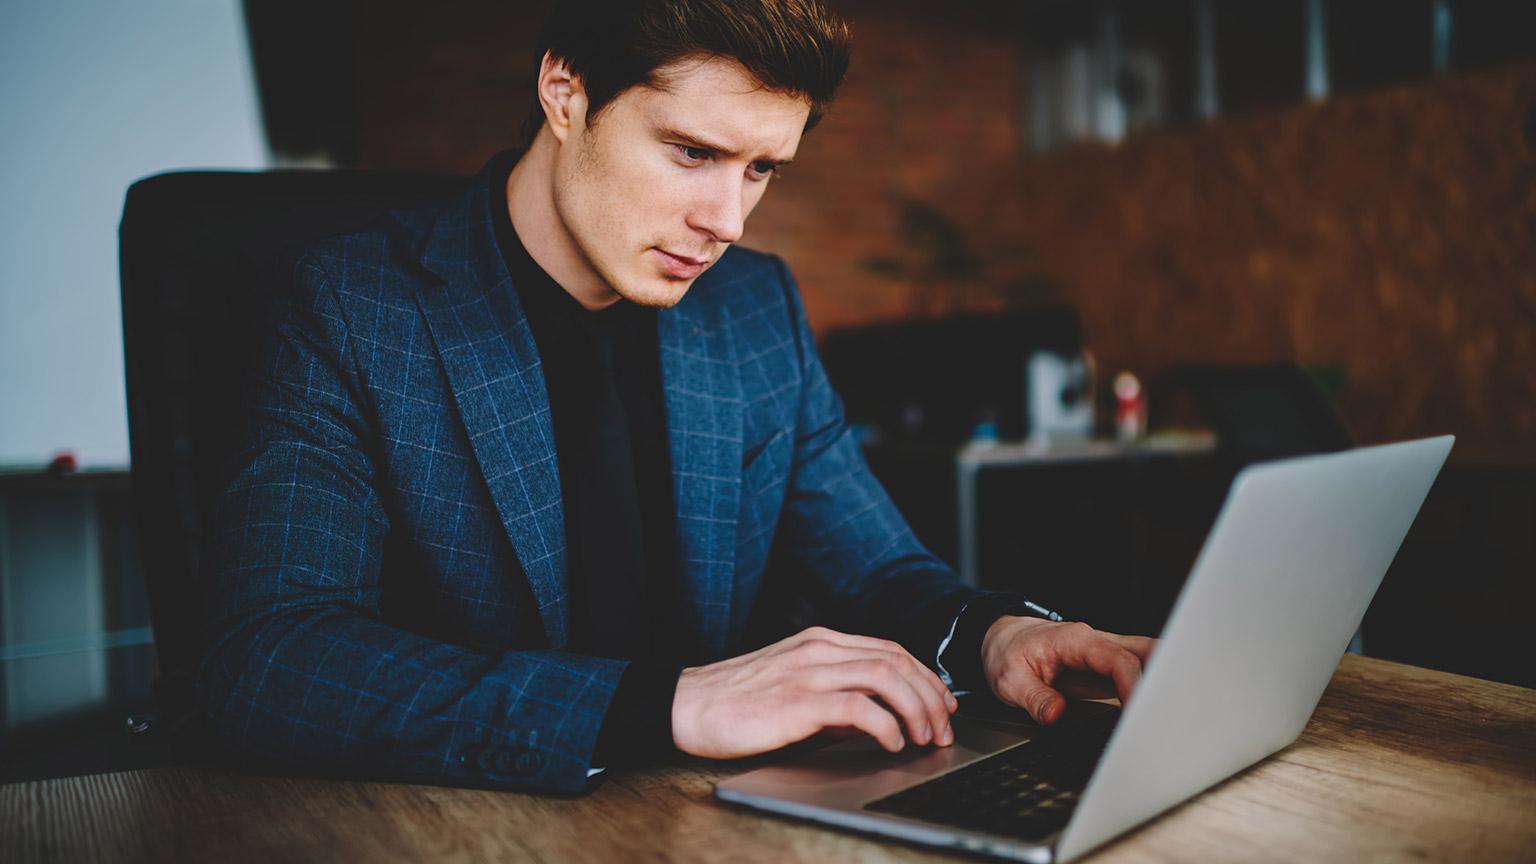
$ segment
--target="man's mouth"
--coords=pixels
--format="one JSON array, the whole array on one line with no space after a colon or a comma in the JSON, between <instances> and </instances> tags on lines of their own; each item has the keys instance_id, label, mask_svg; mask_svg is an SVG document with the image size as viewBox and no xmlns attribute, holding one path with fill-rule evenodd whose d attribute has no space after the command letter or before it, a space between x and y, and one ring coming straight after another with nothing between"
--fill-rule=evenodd
<instances>
[{"instance_id":1,"label":"man's mouth","mask_svg":"<svg viewBox=\"0 0 1536 864\"><path fill-rule=\"evenodd\" d=\"M657 253L664 271L671 277L677 279L691 279L696 277L706 269L712 261L709 257L697 257L680 255L668 252L657 247L653 247L653 251Z\"/></svg>"}]
</instances>

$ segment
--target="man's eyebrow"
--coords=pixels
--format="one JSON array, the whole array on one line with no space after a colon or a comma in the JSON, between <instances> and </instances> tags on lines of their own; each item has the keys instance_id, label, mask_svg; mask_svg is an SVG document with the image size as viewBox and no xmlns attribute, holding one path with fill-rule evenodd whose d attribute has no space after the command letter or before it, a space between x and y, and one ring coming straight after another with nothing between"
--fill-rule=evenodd
<instances>
[{"instance_id":1,"label":"man's eyebrow","mask_svg":"<svg viewBox=\"0 0 1536 864\"><path fill-rule=\"evenodd\" d=\"M706 150L715 153L730 156L740 156L741 154L726 146L711 142L692 134L670 129L662 129L661 133L663 137L675 140L688 146ZM768 162L777 167L787 166L793 162L793 158L779 159L765 157L765 158L751 160L755 162Z\"/></svg>"}]
</instances>

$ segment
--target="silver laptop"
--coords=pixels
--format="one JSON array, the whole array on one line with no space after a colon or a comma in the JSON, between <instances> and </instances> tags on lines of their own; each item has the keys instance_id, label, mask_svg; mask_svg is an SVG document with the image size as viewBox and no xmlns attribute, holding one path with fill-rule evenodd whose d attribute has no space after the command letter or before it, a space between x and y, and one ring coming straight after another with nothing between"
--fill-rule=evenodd
<instances>
[{"instance_id":1,"label":"silver laptop","mask_svg":"<svg viewBox=\"0 0 1536 864\"><path fill-rule=\"evenodd\" d=\"M910 746L892 755L867 738L846 742L716 784L717 797L764 810L922 843L1035 862L1066 861L1082 855L1295 741L1310 717L1453 444L1453 436L1441 437L1253 465L1238 474L1172 613L1145 674L1123 716L1099 703L1080 703L1072 716L1048 728L960 712L954 719L955 745L945 748Z\"/></svg>"}]
</instances>

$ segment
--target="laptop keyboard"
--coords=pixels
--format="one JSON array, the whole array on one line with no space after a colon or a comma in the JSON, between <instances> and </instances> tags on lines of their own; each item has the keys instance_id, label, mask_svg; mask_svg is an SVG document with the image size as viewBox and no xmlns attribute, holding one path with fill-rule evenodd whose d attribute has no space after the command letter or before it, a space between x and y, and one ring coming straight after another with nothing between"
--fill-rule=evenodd
<instances>
[{"instance_id":1,"label":"laptop keyboard","mask_svg":"<svg viewBox=\"0 0 1536 864\"><path fill-rule=\"evenodd\" d=\"M1109 712L1071 724L1070 728L1053 727L1022 744L865 805L864 809L933 823L1030 841L1040 841L1065 827L1104 750L1119 712Z\"/></svg>"}]
</instances>

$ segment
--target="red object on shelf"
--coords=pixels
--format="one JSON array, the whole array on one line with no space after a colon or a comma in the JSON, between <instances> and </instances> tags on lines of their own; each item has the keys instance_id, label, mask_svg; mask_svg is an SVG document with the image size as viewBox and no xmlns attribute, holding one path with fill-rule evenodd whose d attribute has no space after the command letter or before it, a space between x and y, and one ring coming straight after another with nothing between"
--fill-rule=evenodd
<instances>
[{"instance_id":1,"label":"red object on shelf","mask_svg":"<svg viewBox=\"0 0 1536 864\"><path fill-rule=\"evenodd\" d=\"M1114 382L1114 392L1116 400L1116 425L1117 437L1123 440L1135 440L1145 435L1147 422L1147 403L1145 394L1138 379L1130 372L1120 372Z\"/></svg>"}]
</instances>

